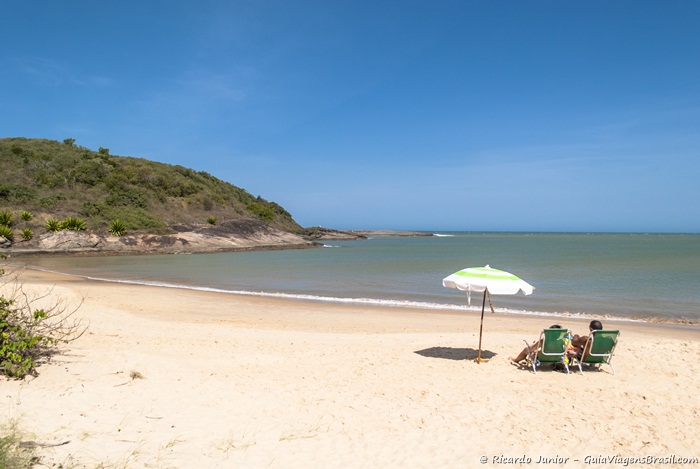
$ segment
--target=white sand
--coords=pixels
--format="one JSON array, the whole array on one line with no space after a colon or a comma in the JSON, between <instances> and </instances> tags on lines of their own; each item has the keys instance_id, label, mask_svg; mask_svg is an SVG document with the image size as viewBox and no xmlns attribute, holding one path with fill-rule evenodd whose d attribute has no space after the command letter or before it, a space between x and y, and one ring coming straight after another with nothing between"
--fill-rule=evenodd
<instances>
[{"instance_id":1,"label":"white sand","mask_svg":"<svg viewBox=\"0 0 700 469\"><path fill-rule=\"evenodd\" d=\"M410 467L428 468L498 466L495 456L532 458L517 467L624 467L622 461L601 463L605 457L700 457L700 330L617 324L623 334L614 359L616 376L605 365L602 370L568 375L546 367L536 374L509 364L508 358L553 321L585 334L588 324L571 320L490 315L486 316L483 348L494 357L479 365L473 361L478 343L479 315L306 303L163 288L104 283L27 270L22 274L27 288L49 289L74 304L85 298L77 314L91 322L88 332L39 370L40 376L22 381L0 380L2 419L15 419L41 443L69 443L39 450L43 466L142 468L339 467L363 468ZM695 467L699 466L655 463L628 467ZM539 458L569 458L560 463L538 464Z\"/></svg>"}]
</instances>

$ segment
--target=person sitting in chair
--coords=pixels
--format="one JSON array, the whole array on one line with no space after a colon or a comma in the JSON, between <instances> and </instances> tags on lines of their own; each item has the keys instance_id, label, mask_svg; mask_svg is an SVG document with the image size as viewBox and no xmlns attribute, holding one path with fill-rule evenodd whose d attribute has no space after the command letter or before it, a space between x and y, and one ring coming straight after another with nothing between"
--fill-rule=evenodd
<instances>
[{"instance_id":1,"label":"person sitting in chair","mask_svg":"<svg viewBox=\"0 0 700 469\"><path fill-rule=\"evenodd\" d=\"M514 358L509 356L509 360L514 364L518 364L525 359L528 355L530 349L533 353L537 353L541 345L541 341L538 339L537 341L533 342L529 349L526 347ZM556 324L550 326L549 329L561 329L563 326Z\"/></svg>"},{"instance_id":2,"label":"person sitting in chair","mask_svg":"<svg viewBox=\"0 0 700 469\"><path fill-rule=\"evenodd\" d=\"M567 353L570 356L574 356L579 358L583 355L583 350L588 340L592 335L595 331L604 329L602 323L598 320L592 320L589 325L589 335L580 336L578 335L574 335L572 341L571 347Z\"/></svg>"}]
</instances>

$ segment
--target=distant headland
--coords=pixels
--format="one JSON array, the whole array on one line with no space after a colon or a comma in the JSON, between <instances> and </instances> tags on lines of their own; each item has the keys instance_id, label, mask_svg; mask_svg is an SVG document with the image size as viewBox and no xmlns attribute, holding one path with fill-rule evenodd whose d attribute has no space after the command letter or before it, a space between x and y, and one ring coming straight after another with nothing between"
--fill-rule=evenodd
<instances>
[{"instance_id":1,"label":"distant headland","mask_svg":"<svg viewBox=\"0 0 700 469\"><path fill-rule=\"evenodd\" d=\"M140 158L111 155L106 147L95 151L76 145L74 139L67 138L62 142L43 139L1 138L0 143L0 226L0 252L15 255L97 255L171 253L196 253L251 250L312 248L322 246L324 241L362 239L373 236L431 236L424 232L379 230L336 230L320 227L304 228L281 206L204 172Z\"/></svg>"}]
</instances>

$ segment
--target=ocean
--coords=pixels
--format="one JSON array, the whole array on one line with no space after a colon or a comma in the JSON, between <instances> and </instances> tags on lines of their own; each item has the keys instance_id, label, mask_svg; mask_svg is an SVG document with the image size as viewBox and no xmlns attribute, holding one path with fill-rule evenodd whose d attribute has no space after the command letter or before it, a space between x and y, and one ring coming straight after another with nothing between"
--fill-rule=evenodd
<instances>
[{"instance_id":1,"label":"ocean","mask_svg":"<svg viewBox=\"0 0 700 469\"><path fill-rule=\"evenodd\" d=\"M112 281L288 298L303 301L315 301L459 311L481 309L481 293L472 295L442 286L442 278L463 268L488 265L515 274L537 288L531 296L491 296L495 311L500 313L629 320L668 323L700 324L700 234L504 233L440 232L428 237L379 237L354 241L328 241L325 248L312 249L217 253L213 254L94 257L64 257L26 258L29 265L47 270Z\"/></svg>"}]
</instances>

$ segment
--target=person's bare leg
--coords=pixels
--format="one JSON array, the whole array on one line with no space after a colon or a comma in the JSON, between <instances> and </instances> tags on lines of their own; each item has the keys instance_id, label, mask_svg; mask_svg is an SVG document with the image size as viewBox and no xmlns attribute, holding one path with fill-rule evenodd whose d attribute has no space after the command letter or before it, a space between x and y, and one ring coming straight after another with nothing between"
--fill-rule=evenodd
<instances>
[{"instance_id":1,"label":"person's bare leg","mask_svg":"<svg viewBox=\"0 0 700 469\"><path fill-rule=\"evenodd\" d=\"M516 364L522 361L527 357L528 353L528 349L526 346L514 359L513 357L509 357L509 358L511 362Z\"/></svg>"}]
</instances>

